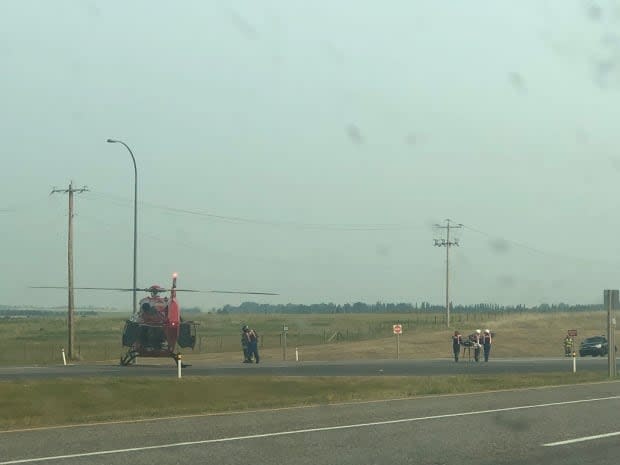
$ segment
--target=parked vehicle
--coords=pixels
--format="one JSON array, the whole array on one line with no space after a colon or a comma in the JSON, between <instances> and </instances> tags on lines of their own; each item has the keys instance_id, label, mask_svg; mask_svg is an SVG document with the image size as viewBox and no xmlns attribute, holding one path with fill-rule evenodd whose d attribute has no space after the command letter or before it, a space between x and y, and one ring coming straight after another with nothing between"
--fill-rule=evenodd
<instances>
[{"instance_id":1,"label":"parked vehicle","mask_svg":"<svg viewBox=\"0 0 620 465\"><path fill-rule=\"evenodd\" d=\"M608 354L609 347L608 342L605 336L593 336L585 339L581 342L579 351L579 355L582 357L587 355L596 356L603 356Z\"/></svg>"}]
</instances>

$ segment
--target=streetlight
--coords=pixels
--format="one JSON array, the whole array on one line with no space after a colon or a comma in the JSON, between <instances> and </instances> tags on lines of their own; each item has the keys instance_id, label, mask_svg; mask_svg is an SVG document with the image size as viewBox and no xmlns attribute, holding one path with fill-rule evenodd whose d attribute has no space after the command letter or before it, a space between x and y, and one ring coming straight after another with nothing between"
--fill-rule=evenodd
<instances>
[{"instance_id":1,"label":"streetlight","mask_svg":"<svg viewBox=\"0 0 620 465\"><path fill-rule=\"evenodd\" d=\"M107 139L107 143L120 143L128 150L133 162L134 170L134 212L133 249L134 247L133 254L133 314L137 313L137 170L135 158L129 146L124 141L112 139Z\"/></svg>"}]
</instances>

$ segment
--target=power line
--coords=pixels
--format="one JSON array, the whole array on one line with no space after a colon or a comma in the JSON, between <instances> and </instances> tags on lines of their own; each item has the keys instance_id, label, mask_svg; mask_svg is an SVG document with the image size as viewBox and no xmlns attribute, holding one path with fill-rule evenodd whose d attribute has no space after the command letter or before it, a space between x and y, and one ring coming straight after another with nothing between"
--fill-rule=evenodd
<instances>
[{"instance_id":1,"label":"power line","mask_svg":"<svg viewBox=\"0 0 620 465\"><path fill-rule=\"evenodd\" d=\"M461 225L466 229L471 231L485 236L489 238L489 239L493 239L500 240L513 245L519 247L529 250L536 253L546 255L550 255L550 253L513 240L507 239L503 237L499 237L491 234L472 227L465 225Z\"/></svg>"},{"instance_id":2,"label":"power line","mask_svg":"<svg viewBox=\"0 0 620 465\"><path fill-rule=\"evenodd\" d=\"M419 228L411 224L404 223L382 224L329 224L293 222L282 222L216 214L202 210L195 210L166 206L148 202L139 202L142 206L172 213L206 218L233 224L253 224L263 226L282 227L290 229L305 230L346 231L405 231ZM609 261L570 256L560 254L536 248L521 242L503 237L466 225L462 225L463 228L496 241L502 241L513 246L521 248L536 254L583 263L593 263L616 264ZM130 205L129 200L119 196L108 194L92 194L93 197L112 201L119 205Z\"/></svg>"},{"instance_id":3,"label":"power line","mask_svg":"<svg viewBox=\"0 0 620 465\"><path fill-rule=\"evenodd\" d=\"M335 265L327 262L323 263L319 261L308 260L308 257L289 259L271 254L266 258L262 256L248 256L224 251L220 248L214 248L199 242L193 241L187 239L181 240L177 238L164 237L142 231L138 236L173 245L196 252L198 250L205 253L229 259L250 261L258 263L264 263L285 266L302 266L325 267L332 267ZM372 262L363 262L347 263L351 266L363 266L382 267L382 269L398 269L410 267L410 262L404 262L379 264ZM112 234L115 230L110 224L96 217L81 213L80 214L81 221L92 222L99 230L104 229ZM327 249L324 253L328 253Z\"/></svg>"},{"instance_id":4,"label":"power line","mask_svg":"<svg viewBox=\"0 0 620 465\"><path fill-rule=\"evenodd\" d=\"M536 254L556 259L561 259L571 261L578 263L587 263L591 264L594 263L612 265L617 265L617 262L615 262L597 259L591 259L566 255L554 252L547 251L533 247L527 244L489 233L467 225L463 225L463 228L486 237L492 240L501 241L514 246L527 250Z\"/></svg>"},{"instance_id":5,"label":"power line","mask_svg":"<svg viewBox=\"0 0 620 465\"><path fill-rule=\"evenodd\" d=\"M331 223L312 223L277 221L216 214L208 211L196 209L187 209L167 206L146 202L139 202L144 206L172 213L178 213L207 218L237 224L251 224L265 226L283 227L296 229L311 230L352 231L391 231L411 229L410 225L403 224L369 223L353 223L347 224ZM98 194L100 195L94 195L103 198L111 198L117 201L122 200L124 203L126 199L116 196Z\"/></svg>"}]
</instances>

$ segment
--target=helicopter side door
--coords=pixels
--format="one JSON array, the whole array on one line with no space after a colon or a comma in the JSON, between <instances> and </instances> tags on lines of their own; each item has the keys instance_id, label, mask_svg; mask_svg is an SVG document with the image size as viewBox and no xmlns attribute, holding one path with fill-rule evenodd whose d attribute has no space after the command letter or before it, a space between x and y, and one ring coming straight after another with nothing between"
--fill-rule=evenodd
<instances>
[{"instance_id":1,"label":"helicopter side door","mask_svg":"<svg viewBox=\"0 0 620 465\"><path fill-rule=\"evenodd\" d=\"M183 321L180 323L180 327L178 343L180 347L185 348L189 348L193 349L195 347L196 339L196 329L197 323L190 321Z\"/></svg>"}]
</instances>

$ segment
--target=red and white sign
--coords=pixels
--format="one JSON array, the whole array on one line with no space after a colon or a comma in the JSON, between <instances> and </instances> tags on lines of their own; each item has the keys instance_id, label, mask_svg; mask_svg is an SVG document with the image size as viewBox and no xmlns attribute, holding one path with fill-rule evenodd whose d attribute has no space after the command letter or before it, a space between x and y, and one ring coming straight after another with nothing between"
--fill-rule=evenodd
<instances>
[{"instance_id":1,"label":"red and white sign","mask_svg":"<svg viewBox=\"0 0 620 465\"><path fill-rule=\"evenodd\" d=\"M400 324L397 324L393 325L393 332L395 335L399 335L402 334L402 325Z\"/></svg>"}]
</instances>

